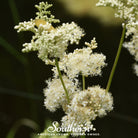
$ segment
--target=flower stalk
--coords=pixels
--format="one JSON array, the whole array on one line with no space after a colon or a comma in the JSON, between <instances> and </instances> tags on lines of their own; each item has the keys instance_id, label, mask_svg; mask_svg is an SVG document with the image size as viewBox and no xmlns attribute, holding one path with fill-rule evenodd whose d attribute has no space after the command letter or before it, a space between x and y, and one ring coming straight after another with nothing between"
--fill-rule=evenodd
<instances>
[{"instance_id":1,"label":"flower stalk","mask_svg":"<svg viewBox=\"0 0 138 138\"><path fill-rule=\"evenodd\" d=\"M85 77L86 76L82 75L82 80L83 86L83 90L85 90Z\"/></svg>"},{"instance_id":2,"label":"flower stalk","mask_svg":"<svg viewBox=\"0 0 138 138\"><path fill-rule=\"evenodd\" d=\"M64 90L67 98L68 104L70 102L69 99L68 91L67 90L64 82L62 76L59 66L57 57L56 59L55 57L55 64L57 68L58 74L62 84Z\"/></svg>"},{"instance_id":3,"label":"flower stalk","mask_svg":"<svg viewBox=\"0 0 138 138\"><path fill-rule=\"evenodd\" d=\"M126 24L124 24L122 34L119 45L118 49L114 62L110 75L108 81L106 88L106 92L108 92L110 88L112 81L116 68L120 55L124 40L126 28Z\"/></svg>"}]
</instances>

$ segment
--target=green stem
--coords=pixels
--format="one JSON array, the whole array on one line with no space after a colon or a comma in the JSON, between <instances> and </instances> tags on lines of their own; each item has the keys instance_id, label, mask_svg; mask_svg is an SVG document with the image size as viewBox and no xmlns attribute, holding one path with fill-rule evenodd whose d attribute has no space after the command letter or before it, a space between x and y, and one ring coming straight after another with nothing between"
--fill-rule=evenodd
<instances>
[{"instance_id":1,"label":"green stem","mask_svg":"<svg viewBox=\"0 0 138 138\"><path fill-rule=\"evenodd\" d=\"M85 76L83 74L82 76L83 88L84 91L85 89Z\"/></svg>"},{"instance_id":2,"label":"green stem","mask_svg":"<svg viewBox=\"0 0 138 138\"><path fill-rule=\"evenodd\" d=\"M111 71L107 85L106 90L106 92L108 92L110 88L111 84L115 71L119 58L121 51L124 39L125 35L126 28L126 24L124 24L124 25L121 38L120 41L120 42L116 56L113 66Z\"/></svg>"},{"instance_id":3,"label":"green stem","mask_svg":"<svg viewBox=\"0 0 138 138\"><path fill-rule=\"evenodd\" d=\"M70 102L69 99L68 91L67 90L63 80L62 75L59 68L58 59L56 57L55 61L55 65L56 65L59 76L60 79L65 92L68 102L69 103Z\"/></svg>"}]
</instances>

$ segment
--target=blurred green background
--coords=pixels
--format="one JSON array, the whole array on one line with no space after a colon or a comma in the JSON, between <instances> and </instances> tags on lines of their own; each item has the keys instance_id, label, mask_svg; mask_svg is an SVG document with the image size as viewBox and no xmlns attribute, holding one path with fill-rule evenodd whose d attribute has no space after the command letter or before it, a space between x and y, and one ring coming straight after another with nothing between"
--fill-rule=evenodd
<instances>
[{"instance_id":1,"label":"blurred green background","mask_svg":"<svg viewBox=\"0 0 138 138\"><path fill-rule=\"evenodd\" d=\"M64 114L63 110L58 110L54 113L50 113L49 111L45 109L43 101L44 101L43 90L46 87L45 80L52 76L51 70L52 66L47 66L37 57L37 53L33 52L24 54L21 52L22 44L31 40L31 32L23 32L19 34L14 30L14 26L21 21L27 21L31 18L34 18L36 10L33 6L41 1L39 0L6 0L1 2L0 7L0 79L0 138L6 138L12 128L20 126L16 133L15 138L30 138L32 133L39 133L44 130L45 124L49 119L53 121L55 120L59 121ZM98 119L93 122L97 130L100 134L100 138L137 138L138 122L138 77L133 73L132 66L134 62L133 58L125 48L123 48L114 78L111 87L110 91L112 92L114 99L114 110L110 113L106 117ZM90 86L98 84L105 88L115 56L118 46L121 34L122 29L121 24L115 26L102 24L95 17L85 16L73 16L72 14L68 13L64 6L57 0L46 0L54 5L51 10L55 17L61 20L61 23L75 21L80 27L84 28L86 35L82 39L79 46L74 45L69 47L69 51L73 51L74 48L81 48L84 44L85 41L89 42L95 36L98 43L98 47L97 52L101 52L107 56L107 60L108 66L103 69L103 75L100 77L87 78L86 86ZM12 134L7 137L8 138L12 138Z\"/></svg>"}]
</instances>

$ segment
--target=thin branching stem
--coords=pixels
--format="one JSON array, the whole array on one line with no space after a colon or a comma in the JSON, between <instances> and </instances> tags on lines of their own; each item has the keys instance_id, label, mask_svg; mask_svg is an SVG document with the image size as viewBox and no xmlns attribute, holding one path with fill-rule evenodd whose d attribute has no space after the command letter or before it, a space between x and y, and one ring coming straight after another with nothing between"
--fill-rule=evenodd
<instances>
[{"instance_id":1,"label":"thin branching stem","mask_svg":"<svg viewBox=\"0 0 138 138\"><path fill-rule=\"evenodd\" d=\"M110 88L112 81L115 71L117 65L120 55L122 47L124 40L126 28L126 24L124 24L122 34L120 41L120 42L116 56L113 66L111 71L107 85L106 90L106 92L108 92Z\"/></svg>"},{"instance_id":2,"label":"thin branching stem","mask_svg":"<svg viewBox=\"0 0 138 138\"><path fill-rule=\"evenodd\" d=\"M83 90L85 90L85 77L86 76L82 75L82 80L83 86Z\"/></svg>"},{"instance_id":3,"label":"thin branching stem","mask_svg":"<svg viewBox=\"0 0 138 138\"><path fill-rule=\"evenodd\" d=\"M70 102L69 99L68 91L67 90L64 82L62 76L59 66L57 57L55 60L55 64L57 68L58 74L60 79L65 92L68 102L69 103Z\"/></svg>"}]
</instances>

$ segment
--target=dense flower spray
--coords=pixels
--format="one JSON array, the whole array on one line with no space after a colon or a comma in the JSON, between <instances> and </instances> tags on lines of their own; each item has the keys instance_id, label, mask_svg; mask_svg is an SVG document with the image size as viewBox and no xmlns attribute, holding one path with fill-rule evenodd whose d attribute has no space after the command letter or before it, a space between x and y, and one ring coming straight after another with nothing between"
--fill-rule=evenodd
<instances>
[{"instance_id":1,"label":"dense flower spray","mask_svg":"<svg viewBox=\"0 0 138 138\"><path fill-rule=\"evenodd\" d=\"M34 33L31 42L23 44L23 52L38 51L38 57L44 61L48 66L48 64L53 65L53 69L52 69L54 73L53 78L46 81L47 86L44 90L45 99L44 102L45 107L52 112L56 111L58 108L62 107L66 115L61 119L61 126L66 128L67 126L72 125L76 127L89 127L94 130L92 123L92 121L96 119L96 117L100 117L104 116L113 109L113 99L111 94L104 89L99 86L100 85L85 88L85 77L92 76L96 76L101 75L103 66L106 66L105 59L106 59L105 55L93 52L97 45L95 37L91 41L91 43L85 42L85 47L81 49L77 49L71 53L67 53L67 48L69 45L74 43L79 44L79 41L84 34L84 32L75 22L69 23L64 23L58 27L54 27L53 23L57 23L60 21L54 17L47 9L53 5L47 3L41 2L36 7L38 10L37 15L35 19L31 19L27 22L23 22L19 23L20 24L14 27L19 31L17 32L24 31L30 31ZM81 75L83 79L83 89L78 81L78 76ZM85 132L84 128L81 132Z\"/></svg>"},{"instance_id":2,"label":"dense flower spray","mask_svg":"<svg viewBox=\"0 0 138 138\"><path fill-rule=\"evenodd\" d=\"M52 23L57 23L61 22L57 19L54 19L54 17L50 12L46 10L52 6L53 5L46 3L42 2L38 5L36 5L36 8L40 11L35 14L37 15L35 19L31 19L31 20L27 22L22 22L18 24L20 25L15 26L15 29L18 29L18 32L23 31L30 31L34 33L34 34L30 43L27 43L23 44L23 48L24 47L22 51L25 52L34 51L38 51L38 57L43 60L46 64L54 64L53 58L61 58L65 52L67 48L69 43L73 44L74 43L78 44L80 42L79 41L84 34L83 35L83 30L73 22L69 24L70 23L64 23L56 28L55 29L52 25ZM50 18L49 16L50 14Z\"/></svg>"},{"instance_id":3,"label":"dense flower spray","mask_svg":"<svg viewBox=\"0 0 138 138\"><path fill-rule=\"evenodd\" d=\"M97 44L95 40L95 38L94 37L90 44L87 42L85 42L85 45L89 46L81 49L77 49L72 53L68 53L70 54L65 53L62 59L59 63L61 71L62 70L64 70L64 71L70 78L74 78L78 76L78 75L89 76L94 76L101 75L101 69L106 65L105 62L106 57L103 54L93 53L93 49L97 48ZM58 74L58 72L56 72L56 68L53 68L53 72L54 71L57 76Z\"/></svg>"}]
</instances>

